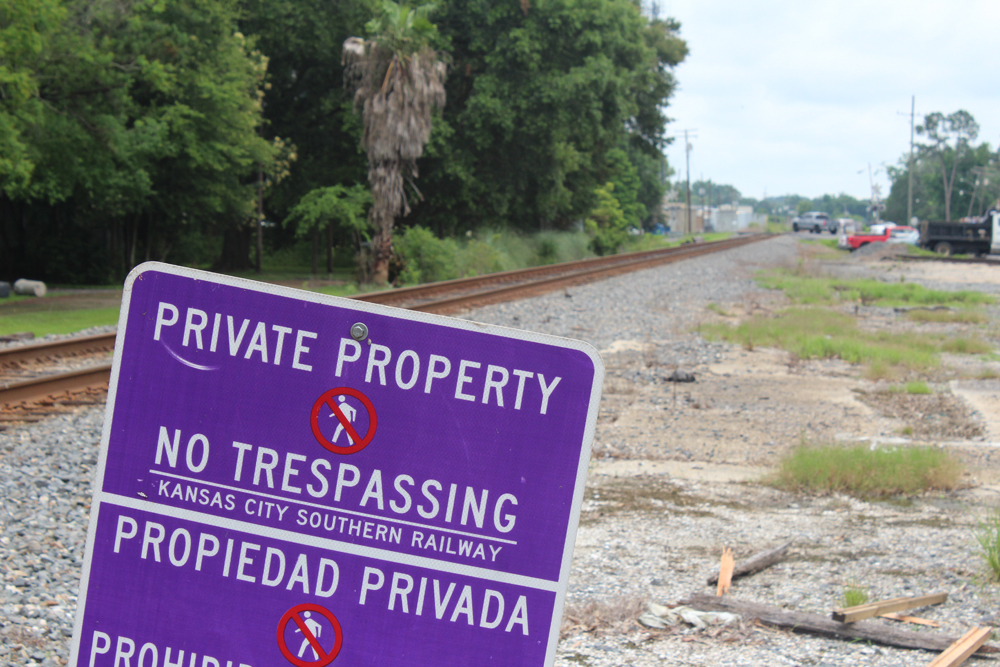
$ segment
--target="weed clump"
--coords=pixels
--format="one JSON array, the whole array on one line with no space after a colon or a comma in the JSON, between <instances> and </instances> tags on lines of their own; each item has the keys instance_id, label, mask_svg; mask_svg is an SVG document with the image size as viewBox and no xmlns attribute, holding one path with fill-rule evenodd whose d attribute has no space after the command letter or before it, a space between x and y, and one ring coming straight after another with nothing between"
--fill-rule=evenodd
<instances>
[{"instance_id":1,"label":"weed clump","mask_svg":"<svg viewBox=\"0 0 1000 667\"><path fill-rule=\"evenodd\" d=\"M847 608L866 604L869 600L869 595L866 588L853 581L847 584L844 589L842 595L842 607Z\"/></svg>"},{"instance_id":2,"label":"weed clump","mask_svg":"<svg viewBox=\"0 0 1000 667\"><path fill-rule=\"evenodd\" d=\"M989 518L980 525L975 536L981 547L981 554L988 568L990 579L1000 582L1000 507L991 514Z\"/></svg>"},{"instance_id":3,"label":"weed clump","mask_svg":"<svg viewBox=\"0 0 1000 667\"><path fill-rule=\"evenodd\" d=\"M873 450L863 445L847 447L832 445L821 446L805 444L796 448L781 461L779 469L767 481L775 487L797 492L818 493L844 493L863 498L872 498L913 495L932 490L950 490L958 487L962 466L945 451L936 448L920 447Z\"/></svg>"}]
</instances>

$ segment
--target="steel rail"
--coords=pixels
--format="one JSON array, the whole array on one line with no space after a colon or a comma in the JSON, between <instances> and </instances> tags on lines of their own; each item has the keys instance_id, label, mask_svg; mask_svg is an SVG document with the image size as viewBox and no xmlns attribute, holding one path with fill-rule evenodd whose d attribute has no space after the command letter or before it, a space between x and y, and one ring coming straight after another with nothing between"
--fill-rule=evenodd
<instances>
[{"instance_id":1,"label":"steel rail","mask_svg":"<svg viewBox=\"0 0 1000 667\"><path fill-rule=\"evenodd\" d=\"M517 283L423 303L407 306L408 309L432 313L444 313L463 308L475 307L538 294L608 278L617 275L708 254L762 240L764 236L757 236L717 242L711 245L703 244L670 249L671 253L633 258L629 261L589 268L547 278L542 278L525 283Z\"/></svg>"},{"instance_id":2,"label":"steel rail","mask_svg":"<svg viewBox=\"0 0 1000 667\"><path fill-rule=\"evenodd\" d=\"M466 294L414 305L404 305L400 307L427 312L445 312L460 307L469 307L488 302L491 294L498 296L516 294L523 288L526 293L537 293L542 290L532 289L548 284L552 290L560 287L563 278L571 280L566 284L579 284L586 281L579 278L590 275L595 279L658 264L717 251L764 239L768 235L751 235L733 239L697 244L685 244L680 246L573 261L539 267L501 272L474 277L451 280L352 296L356 300L386 305L413 302L426 297L449 293L460 292ZM493 289L489 286L497 284L504 286Z\"/></svg>"},{"instance_id":3,"label":"steel rail","mask_svg":"<svg viewBox=\"0 0 1000 667\"><path fill-rule=\"evenodd\" d=\"M32 361L61 356L113 350L115 342L115 333L109 333L82 337L72 338L49 342L17 346L0 349L0 367L10 365L24 361Z\"/></svg>"},{"instance_id":4,"label":"steel rail","mask_svg":"<svg viewBox=\"0 0 1000 667\"><path fill-rule=\"evenodd\" d=\"M657 256L672 253L691 245L687 244L680 246L576 260L523 269L517 269L465 278L454 279L419 285L355 295L349 298L372 303L384 304L432 296L437 294L458 291L495 283L523 282L528 279L572 272L583 268L625 263L640 258ZM729 240L696 245L714 247Z\"/></svg>"},{"instance_id":5,"label":"steel rail","mask_svg":"<svg viewBox=\"0 0 1000 667\"><path fill-rule=\"evenodd\" d=\"M80 390L90 386L105 385L109 382L112 366L109 362L79 370L0 385L0 405L9 405L26 401L32 401L63 392Z\"/></svg>"},{"instance_id":6,"label":"steel rail","mask_svg":"<svg viewBox=\"0 0 1000 667\"><path fill-rule=\"evenodd\" d=\"M961 258L941 255L941 256L900 255L899 255L894 257L884 257L882 261L893 261L897 260L908 261L942 262L964 264L979 264L1000 266L1000 261L986 258Z\"/></svg>"},{"instance_id":7,"label":"steel rail","mask_svg":"<svg viewBox=\"0 0 1000 667\"><path fill-rule=\"evenodd\" d=\"M765 239L768 235L758 234L709 243L693 244L586 260L579 260L525 270L509 271L480 277L454 280L356 296L357 300L388 305L397 302L484 286L488 288L407 306L411 310L439 313L543 293L566 287L595 281L617 275L737 247ZM101 364L84 369L22 381L0 384L0 406L32 401L63 392L80 390L97 385L106 385L110 378L111 364ZM115 333L111 333L47 343L22 346L0 350L0 367L22 360L37 359L114 348ZM534 278L525 282L524 277Z\"/></svg>"}]
</instances>

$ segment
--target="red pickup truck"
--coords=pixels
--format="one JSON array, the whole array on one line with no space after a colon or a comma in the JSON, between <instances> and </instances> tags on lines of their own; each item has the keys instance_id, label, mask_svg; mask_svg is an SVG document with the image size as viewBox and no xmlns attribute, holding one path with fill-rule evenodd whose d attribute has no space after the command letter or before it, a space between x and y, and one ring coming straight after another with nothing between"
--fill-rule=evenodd
<instances>
[{"instance_id":1,"label":"red pickup truck","mask_svg":"<svg viewBox=\"0 0 1000 667\"><path fill-rule=\"evenodd\" d=\"M870 243L881 242L885 242L889 240L890 232L890 228L879 225L867 233L862 233L850 235L846 237L846 247L850 248L852 251Z\"/></svg>"},{"instance_id":2,"label":"red pickup truck","mask_svg":"<svg viewBox=\"0 0 1000 667\"><path fill-rule=\"evenodd\" d=\"M913 227L894 225L873 225L871 230L867 233L855 234L842 236L838 244L841 248L848 248L852 251L870 243L883 242L916 244L919 239L919 233Z\"/></svg>"}]
</instances>

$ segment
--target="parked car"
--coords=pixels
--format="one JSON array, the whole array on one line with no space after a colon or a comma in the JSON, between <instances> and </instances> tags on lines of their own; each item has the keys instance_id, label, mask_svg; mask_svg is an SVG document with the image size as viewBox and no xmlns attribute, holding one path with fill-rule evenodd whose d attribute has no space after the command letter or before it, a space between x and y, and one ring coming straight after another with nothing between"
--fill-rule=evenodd
<instances>
[{"instance_id":1,"label":"parked car","mask_svg":"<svg viewBox=\"0 0 1000 667\"><path fill-rule=\"evenodd\" d=\"M793 219L792 226L795 232L802 230L818 233L825 231L836 234L837 230L837 225L832 221L827 213L821 212L807 212Z\"/></svg>"},{"instance_id":2,"label":"parked car","mask_svg":"<svg viewBox=\"0 0 1000 667\"><path fill-rule=\"evenodd\" d=\"M903 243L913 245L919 244L920 235L919 231L913 227L898 225L889 229L889 236L888 243Z\"/></svg>"}]
</instances>

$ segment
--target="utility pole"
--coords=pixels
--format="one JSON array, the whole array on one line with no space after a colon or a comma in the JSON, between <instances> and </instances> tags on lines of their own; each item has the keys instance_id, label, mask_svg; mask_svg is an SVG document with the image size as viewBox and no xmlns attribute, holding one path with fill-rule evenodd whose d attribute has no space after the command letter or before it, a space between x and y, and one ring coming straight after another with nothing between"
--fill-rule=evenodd
<instances>
[{"instance_id":1,"label":"utility pole","mask_svg":"<svg viewBox=\"0 0 1000 667\"><path fill-rule=\"evenodd\" d=\"M690 153L692 146L689 141L689 131L693 132L693 130L684 129L686 161L686 217L684 234L692 234L693 228L691 214L690 179Z\"/></svg>"},{"instance_id":2,"label":"utility pole","mask_svg":"<svg viewBox=\"0 0 1000 667\"><path fill-rule=\"evenodd\" d=\"M913 172L915 112L915 95L911 96L910 127L910 149L908 159L908 193L907 214L906 225L911 224L913 213ZM897 115L908 115L903 112L897 112Z\"/></svg>"},{"instance_id":3,"label":"utility pole","mask_svg":"<svg viewBox=\"0 0 1000 667\"><path fill-rule=\"evenodd\" d=\"M911 98L911 112L910 116L911 124L910 149L908 165L908 198L907 217L906 224L909 225L912 223L913 210L913 168L914 146L914 126L915 104L915 94Z\"/></svg>"}]
</instances>

